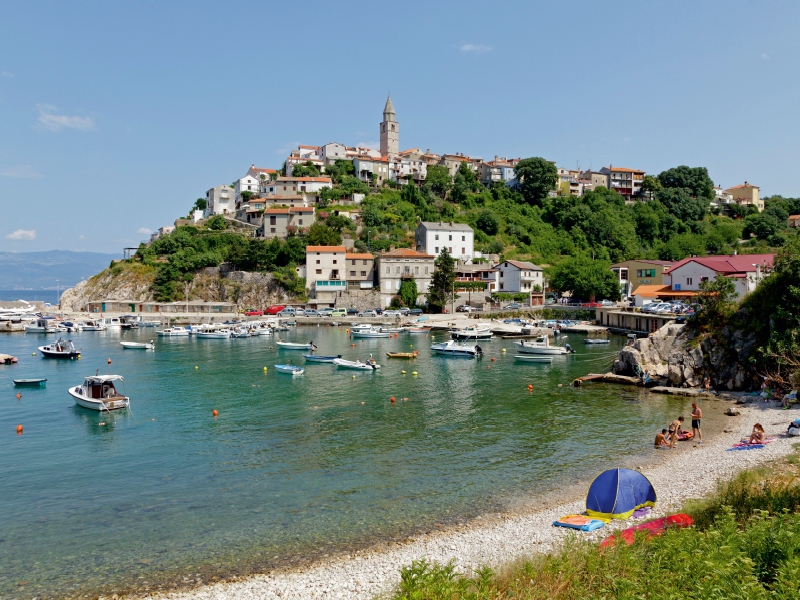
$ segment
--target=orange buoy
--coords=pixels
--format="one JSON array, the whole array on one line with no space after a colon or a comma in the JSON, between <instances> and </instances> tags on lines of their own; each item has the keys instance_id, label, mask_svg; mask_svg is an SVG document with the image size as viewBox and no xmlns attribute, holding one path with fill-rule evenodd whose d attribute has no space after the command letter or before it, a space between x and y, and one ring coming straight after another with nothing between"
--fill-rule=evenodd
<instances>
[{"instance_id":1,"label":"orange buoy","mask_svg":"<svg viewBox=\"0 0 800 600\"><path fill-rule=\"evenodd\" d=\"M354 347L356 346L355 343L352 343L351 346Z\"/></svg>"},{"instance_id":2,"label":"orange buoy","mask_svg":"<svg viewBox=\"0 0 800 600\"><path fill-rule=\"evenodd\" d=\"M22 396L20 392L19 391L16 395L17 400L18 399L21 399Z\"/></svg>"},{"instance_id":3,"label":"orange buoy","mask_svg":"<svg viewBox=\"0 0 800 600\"><path fill-rule=\"evenodd\" d=\"M348 334L350 330L348 329L346 329L346 331Z\"/></svg>"},{"instance_id":4,"label":"orange buoy","mask_svg":"<svg viewBox=\"0 0 800 600\"><path fill-rule=\"evenodd\" d=\"M528 390L531 391L533 390L533 387L530 383L527 387Z\"/></svg>"},{"instance_id":5,"label":"orange buoy","mask_svg":"<svg viewBox=\"0 0 800 600\"><path fill-rule=\"evenodd\" d=\"M213 410L212 411L212 415L215 417L219 416L218 415L218 411L215 409Z\"/></svg>"},{"instance_id":6,"label":"orange buoy","mask_svg":"<svg viewBox=\"0 0 800 600\"><path fill-rule=\"evenodd\" d=\"M112 360L111 362L110 356L107 361L108 364L111 364Z\"/></svg>"},{"instance_id":7,"label":"orange buoy","mask_svg":"<svg viewBox=\"0 0 800 600\"><path fill-rule=\"evenodd\" d=\"M487 369L490 369L491 367L491 365L487 365Z\"/></svg>"},{"instance_id":8,"label":"orange buoy","mask_svg":"<svg viewBox=\"0 0 800 600\"><path fill-rule=\"evenodd\" d=\"M396 399L395 401L395 397L391 397L391 403L395 403Z\"/></svg>"},{"instance_id":9,"label":"orange buoy","mask_svg":"<svg viewBox=\"0 0 800 600\"><path fill-rule=\"evenodd\" d=\"M23 432L23 426L22 424L18 424L16 428L16 431L18 435L21 435Z\"/></svg>"},{"instance_id":10,"label":"orange buoy","mask_svg":"<svg viewBox=\"0 0 800 600\"><path fill-rule=\"evenodd\" d=\"M495 358L493 356L491 359L491 362L495 362Z\"/></svg>"}]
</instances>

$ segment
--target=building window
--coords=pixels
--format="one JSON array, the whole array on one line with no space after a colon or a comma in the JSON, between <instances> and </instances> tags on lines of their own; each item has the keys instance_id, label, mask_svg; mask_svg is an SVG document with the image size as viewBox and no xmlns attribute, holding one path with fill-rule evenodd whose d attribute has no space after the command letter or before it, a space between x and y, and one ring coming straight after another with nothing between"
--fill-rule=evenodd
<instances>
[{"instance_id":1,"label":"building window","mask_svg":"<svg viewBox=\"0 0 800 600\"><path fill-rule=\"evenodd\" d=\"M332 264L337 264L337 259L333 259L332 262Z\"/></svg>"},{"instance_id":2,"label":"building window","mask_svg":"<svg viewBox=\"0 0 800 600\"><path fill-rule=\"evenodd\" d=\"M501 281L499 285L501 290L504 289L504 283L502 282Z\"/></svg>"},{"instance_id":3,"label":"building window","mask_svg":"<svg viewBox=\"0 0 800 600\"><path fill-rule=\"evenodd\" d=\"M427 266L425 266L424 271L426 275L429 274L429 267Z\"/></svg>"},{"instance_id":4,"label":"building window","mask_svg":"<svg viewBox=\"0 0 800 600\"><path fill-rule=\"evenodd\" d=\"M366 266L367 264L367 260L363 260L362 262L363 266Z\"/></svg>"},{"instance_id":5,"label":"building window","mask_svg":"<svg viewBox=\"0 0 800 600\"><path fill-rule=\"evenodd\" d=\"M270 225L276 225L276 216L270 216Z\"/></svg>"},{"instance_id":6,"label":"building window","mask_svg":"<svg viewBox=\"0 0 800 600\"><path fill-rule=\"evenodd\" d=\"M688 285L692 285L693 283L693 279L691 278L686 278L686 284Z\"/></svg>"},{"instance_id":7,"label":"building window","mask_svg":"<svg viewBox=\"0 0 800 600\"><path fill-rule=\"evenodd\" d=\"M396 268L396 274L399 275L401 270L400 266L398 265Z\"/></svg>"},{"instance_id":8,"label":"building window","mask_svg":"<svg viewBox=\"0 0 800 600\"><path fill-rule=\"evenodd\" d=\"M452 254L453 250L453 248L451 247L449 247L449 253Z\"/></svg>"},{"instance_id":9,"label":"building window","mask_svg":"<svg viewBox=\"0 0 800 600\"><path fill-rule=\"evenodd\" d=\"M465 236L462 236L462 241L465 241Z\"/></svg>"},{"instance_id":10,"label":"building window","mask_svg":"<svg viewBox=\"0 0 800 600\"><path fill-rule=\"evenodd\" d=\"M316 269L316 273L317 275L321 275L322 273L322 269Z\"/></svg>"},{"instance_id":11,"label":"building window","mask_svg":"<svg viewBox=\"0 0 800 600\"><path fill-rule=\"evenodd\" d=\"M316 261L316 264L320 264L320 260L318 258Z\"/></svg>"},{"instance_id":12,"label":"building window","mask_svg":"<svg viewBox=\"0 0 800 600\"><path fill-rule=\"evenodd\" d=\"M448 236L448 241L452 241L452 234L451 234L449 235Z\"/></svg>"},{"instance_id":13,"label":"building window","mask_svg":"<svg viewBox=\"0 0 800 600\"><path fill-rule=\"evenodd\" d=\"M366 277L367 273L366 271L361 271L359 276Z\"/></svg>"},{"instance_id":14,"label":"building window","mask_svg":"<svg viewBox=\"0 0 800 600\"><path fill-rule=\"evenodd\" d=\"M439 246L435 247L435 253L438 254L439 254L439 247L437 247Z\"/></svg>"},{"instance_id":15,"label":"building window","mask_svg":"<svg viewBox=\"0 0 800 600\"><path fill-rule=\"evenodd\" d=\"M415 266L414 269L415 267L415 274L418 275L419 273L419 266Z\"/></svg>"},{"instance_id":16,"label":"building window","mask_svg":"<svg viewBox=\"0 0 800 600\"><path fill-rule=\"evenodd\" d=\"M276 227L275 229L274 227L270 229L271 234L272 233L276 233Z\"/></svg>"},{"instance_id":17,"label":"building window","mask_svg":"<svg viewBox=\"0 0 800 600\"><path fill-rule=\"evenodd\" d=\"M299 225L303 225L303 219L299 219Z\"/></svg>"},{"instance_id":18,"label":"building window","mask_svg":"<svg viewBox=\"0 0 800 600\"><path fill-rule=\"evenodd\" d=\"M437 240L438 242L439 238L439 234L435 234L435 240Z\"/></svg>"},{"instance_id":19,"label":"building window","mask_svg":"<svg viewBox=\"0 0 800 600\"><path fill-rule=\"evenodd\" d=\"M462 255L465 255L466 253L465 247L462 247Z\"/></svg>"},{"instance_id":20,"label":"building window","mask_svg":"<svg viewBox=\"0 0 800 600\"><path fill-rule=\"evenodd\" d=\"M707 277L701 277L700 279L700 283L709 281L709 278Z\"/></svg>"},{"instance_id":21,"label":"building window","mask_svg":"<svg viewBox=\"0 0 800 600\"><path fill-rule=\"evenodd\" d=\"M391 274L391 270L390 266L387 266L386 269L386 275L390 275Z\"/></svg>"},{"instance_id":22,"label":"building window","mask_svg":"<svg viewBox=\"0 0 800 600\"><path fill-rule=\"evenodd\" d=\"M351 261L353 267L354 265L355 267L356 262L353 258Z\"/></svg>"},{"instance_id":23,"label":"building window","mask_svg":"<svg viewBox=\"0 0 800 600\"><path fill-rule=\"evenodd\" d=\"M357 276L356 275L356 271L352 271L351 269L350 274L350 276L353 277Z\"/></svg>"}]
</instances>

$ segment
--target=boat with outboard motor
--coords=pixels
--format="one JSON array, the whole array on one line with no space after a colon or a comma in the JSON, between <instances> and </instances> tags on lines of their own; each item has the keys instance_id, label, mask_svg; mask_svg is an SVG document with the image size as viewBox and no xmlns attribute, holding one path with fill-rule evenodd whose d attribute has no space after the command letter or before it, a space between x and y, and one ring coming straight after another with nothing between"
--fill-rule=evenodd
<instances>
[{"instance_id":1,"label":"boat with outboard motor","mask_svg":"<svg viewBox=\"0 0 800 600\"><path fill-rule=\"evenodd\" d=\"M125 380L119 375L86 376L83 385L69 388L68 392L79 406L98 411L107 410L107 411L127 408L130 402L130 398L118 393L113 382Z\"/></svg>"},{"instance_id":2,"label":"boat with outboard motor","mask_svg":"<svg viewBox=\"0 0 800 600\"><path fill-rule=\"evenodd\" d=\"M332 356L321 356L310 354L304 354L303 356L306 362L325 363L332 363L338 358L342 358L342 355Z\"/></svg>"},{"instance_id":3,"label":"boat with outboard motor","mask_svg":"<svg viewBox=\"0 0 800 600\"><path fill-rule=\"evenodd\" d=\"M371 354L370 357L367 361L362 363L358 358L356 361L351 361L340 358L337 358L332 361L337 367L345 369L368 371L374 371L380 369L380 366L372 358Z\"/></svg>"},{"instance_id":4,"label":"boat with outboard motor","mask_svg":"<svg viewBox=\"0 0 800 600\"><path fill-rule=\"evenodd\" d=\"M355 331L351 330L351 336L354 338L389 338L391 334L389 332L385 332L378 329L371 328L367 330L362 329Z\"/></svg>"},{"instance_id":5,"label":"boat with outboard motor","mask_svg":"<svg viewBox=\"0 0 800 600\"><path fill-rule=\"evenodd\" d=\"M541 336L532 341L521 340L514 343L519 347L517 351L522 354L543 355L566 355L576 352L569 344L565 343L564 346L551 346L549 340L549 336Z\"/></svg>"},{"instance_id":6,"label":"boat with outboard motor","mask_svg":"<svg viewBox=\"0 0 800 600\"><path fill-rule=\"evenodd\" d=\"M449 340L441 343L431 345L430 348L434 353L442 355L473 358L482 356L483 352L481 347L478 345L470 345L457 343L453 340Z\"/></svg>"},{"instance_id":7,"label":"boat with outboard motor","mask_svg":"<svg viewBox=\"0 0 800 600\"><path fill-rule=\"evenodd\" d=\"M459 330L451 330L451 336L454 340L465 339L492 339L492 330L488 327L480 327L476 325L471 325Z\"/></svg>"},{"instance_id":8,"label":"boat with outboard motor","mask_svg":"<svg viewBox=\"0 0 800 600\"><path fill-rule=\"evenodd\" d=\"M610 344L610 339L596 338L584 338L584 343L588 345L605 345Z\"/></svg>"},{"instance_id":9,"label":"boat with outboard motor","mask_svg":"<svg viewBox=\"0 0 800 600\"><path fill-rule=\"evenodd\" d=\"M279 341L277 341L276 344L280 349L291 350L314 350L317 348L313 343L313 341L305 344Z\"/></svg>"},{"instance_id":10,"label":"boat with outboard motor","mask_svg":"<svg viewBox=\"0 0 800 600\"><path fill-rule=\"evenodd\" d=\"M124 349L137 349L154 350L155 348L153 339L149 343L129 342L120 342L120 343Z\"/></svg>"},{"instance_id":11,"label":"boat with outboard motor","mask_svg":"<svg viewBox=\"0 0 800 600\"><path fill-rule=\"evenodd\" d=\"M280 373L288 374L293 375L301 375L304 373L304 369L294 365L285 364L281 365L275 365L276 370Z\"/></svg>"},{"instance_id":12,"label":"boat with outboard motor","mask_svg":"<svg viewBox=\"0 0 800 600\"><path fill-rule=\"evenodd\" d=\"M55 342L38 348L42 355L49 358L71 358L69 359L79 358L81 354L80 350L76 348L71 340L64 341L61 337Z\"/></svg>"},{"instance_id":13,"label":"boat with outboard motor","mask_svg":"<svg viewBox=\"0 0 800 600\"><path fill-rule=\"evenodd\" d=\"M105 324L102 320L88 320L79 324L83 332L84 331L105 331L107 328Z\"/></svg>"},{"instance_id":14,"label":"boat with outboard motor","mask_svg":"<svg viewBox=\"0 0 800 600\"><path fill-rule=\"evenodd\" d=\"M22 326L26 333L55 333L59 331L59 327L55 320L51 317L42 317L37 319L34 323Z\"/></svg>"},{"instance_id":15,"label":"boat with outboard motor","mask_svg":"<svg viewBox=\"0 0 800 600\"><path fill-rule=\"evenodd\" d=\"M409 327L407 330L409 334L429 334L432 328L430 327Z\"/></svg>"}]
</instances>

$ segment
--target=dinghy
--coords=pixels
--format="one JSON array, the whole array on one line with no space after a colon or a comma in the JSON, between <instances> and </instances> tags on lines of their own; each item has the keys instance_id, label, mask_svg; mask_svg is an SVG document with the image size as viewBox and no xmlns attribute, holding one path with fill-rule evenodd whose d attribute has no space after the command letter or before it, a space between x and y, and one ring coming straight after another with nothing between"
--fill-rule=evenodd
<instances>
[{"instance_id":1,"label":"dinghy","mask_svg":"<svg viewBox=\"0 0 800 600\"><path fill-rule=\"evenodd\" d=\"M392 358L410 359L417 358L418 354L418 351L411 352L386 352L387 357Z\"/></svg>"},{"instance_id":2,"label":"dinghy","mask_svg":"<svg viewBox=\"0 0 800 600\"><path fill-rule=\"evenodd\" d=\"M346 369L368 371L374 371L380 368L380 365L376 364L375 361L370 358L367 363L363 363L359 360L351 361L339 358L337 358L332 362L340 368Z\"/></svg>"},{"instance_id":3,"label":"dinghy","mask_svg":"<svg viewBox=\"0 0 800 600\"><path fill-rule=\"evenodd\" d=\"M382 331L378 329L372 329L367 330L351 330L351 336L354 338L389 338L391 333Z\"/></svg>"},{"instance_id":4,"label":"dinghy","mask_svg":"<svg viewBox=\"0 0 800 600\"><path fill-rule=\"evenodd\" d=\"M552 363L552 356L537 355L523 354L518 354L513 357L517 360L526 362L547 363Z\"/></svg>"},{"instance_id":5,"label":"dinghy","mask_svg":"<svg viewBox=\"0 0 800 600\"><path fill-rule=\"evenodd\" d=\"M290 342L276 341L279 348L287 350L315 350L316 346L312 342L304 343L294 343Z\"/></svg>"},{"instance_id":6,"label":"dinghy","mask_svg":"<svg viewBox=\"0 0 800 600\"><path fill-rule=\"evenodd\" d=\"M293 365L284 364L282 365L275 365L277 372L286 374L295 375L302 375L305 371L300 367Z\"/></svg>"},{"instance_id":7,"label":"dinghy","mask_svg":"<svg viewBox=\"0 0 800 600\"><path fill-rule=\"evenodd\" d=\"M341 358L341 355L333 356L319 356L311 354L304 354L303 357L307 362L326 363L333 363L337 358Z\"/></svg>"},{"instance_id":8,"label":"dinghy","mask_svg":"<svg viewBox=\"0 0 800 600\"><path fill-rule=\"evenodd\" d=\"M608 339L596 338L586 338L585 340L584 338L584 343L588 345L603 345L610 344L610 340Z\"/></svg>"},{"instance_id":9,"label":"dinghy","mask_svg":"<svg viewBox=\"0 0 800 600\"><path fill-rule=\"evenodd\" d=\"M129 342L120 342L124 349L137 349L154 350L154 343L152 339L149 343Z\"/></svg>"},{"instance_id":10,"label":"dinghy","mask_svg":"<svg viewBox=\"0 0 800 600\"><path fill-rule=\"evenodd\" d=\"M45 387L47 379L45 378L32 378L30 379L13 379L15 386L22 387Z\"/></svg>"}]
</instances>

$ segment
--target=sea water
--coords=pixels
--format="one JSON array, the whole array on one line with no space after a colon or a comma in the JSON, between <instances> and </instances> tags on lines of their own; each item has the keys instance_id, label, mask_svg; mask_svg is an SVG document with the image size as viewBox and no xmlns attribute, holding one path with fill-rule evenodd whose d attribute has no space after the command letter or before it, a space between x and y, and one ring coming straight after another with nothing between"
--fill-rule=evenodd
<instances>
[{"instance_id":1,"label":"sea water","mask_svg":"<svg viewBox=\"0 0 800 600\"><path fill-rule=\"evenodd\" d=\"M158 338L152 327L133 331L82 332L67 334L83 352L80 360L43 359L36 349L55 335L11 334L0 336L0 352L19 356L19 364L0 368L0 597L69 597L119 591L143 591L296 563L384 539L395 539L438 522L466 519L482 512L502 510L519 499L565 487L651 450L653 437L684 405L683 399L646 400L639 389L599 385L571 388L574 377L607 370L624 340L617 338L608 346L584 346L581 334L566 337L578 352L544 364L515 362L513 340L480 341L486 355L480 360L433 356L428 347L447 335L401 335L387 339L351 340L345 328L301 327L278 335L288 341L315 341L319 354L366 360L371 353L383 367L378 372L356 372L304 361L301 351L277 350L274 337L235 339ZM66 390L97 372L124 375L118 389L131 398L131 409L103 414L76 406ZM14 388L13 378L47 377L44 389ZM123 350L119 341L156 341L156 351ZM305 365L304 376L277 374L274 364ZM420 351L416 360L386 359L386 351Z\"/></svg>"}]
</instances>

